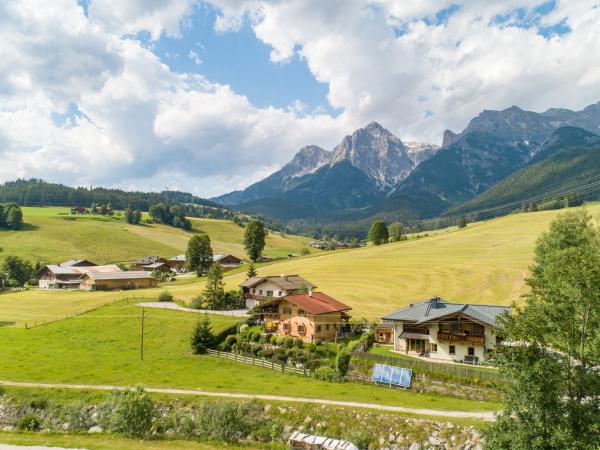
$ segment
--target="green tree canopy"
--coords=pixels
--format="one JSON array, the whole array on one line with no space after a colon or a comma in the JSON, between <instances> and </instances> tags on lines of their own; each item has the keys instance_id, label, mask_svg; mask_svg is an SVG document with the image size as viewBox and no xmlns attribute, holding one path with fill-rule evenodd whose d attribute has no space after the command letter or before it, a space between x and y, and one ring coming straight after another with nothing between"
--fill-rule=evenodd
<instances>
[{"instance_id":1,"label":"green tree canopy","mask_svg":"<svg viewBox=\"0 0 600 450\"><path fill-rule=\"evenodd\" d=\"M250 221L246 227L244 235L244 244L246 252L251 261L256 262L261 256L265 246L266 232L262 222L258 221Z\"/></svg>"},{"instance_id":2,"label":"green tree canopy","mask_svg":"<svg viewBox=\"0 0 600 450\"><path fill-rule=\"evenodd\" d=\"M255 277L257 274L255 266L253 262L250 262L247 272L247 277L250 278Z\"/></svg>"},{"instance_id":3,"label":"green tree canopy","mask_svg":"<svg viewBox=\"0 0 600 450\"><path fill-rule=\"evenodd\" d=\"M392 242L396 242L402 240L402 224L401 224L397 222L393 222L389 227L389 241Z\"/></svg>"},{"instance_id":4,"label":"green tree canopy","mask_svg":"<svg viewBox=\"0 0 600 450\"><path fill-rule=\"evenodd\" d=\"M487 447L494 449L595 449L600 441L600 375L598 371L600 364L600 233L584 210L560 215L537 241L531 279L526 280L530 290L523 307L514 306L514 315L502 318L499 333L511 345L501 345L498 350L497 363L515 383L509 386L507 407L487 433Z\"/></svg>"},{"instance_id":5,"label":"green tree canopy","mask_svg":"<svg viewBox=\"0 0 600 450\"><path fill-rule=\"evenodd\" d=\"M24 260L19 257L13 256L7 256L4 260L2 269L6 276L10 280L15 280L19 286L23 286L26 282L34 276L34 269L32 265L28 262Z\"/></svg>"},{"instance_id":6,"label":"green tree canopy","mask_svg":"<svg viewBox=\"0 0 600 450\"><path fill-rule=\"evenodd\" d=\"M377 246L388 242L389 238L389 233L384 221L378 220L373 222L369 230L368 239L372 244Z\"/></svg>"},{"instance_id":7,"label":"green tree canopy","mask_svg":"<svg viewBox=\"0 0 600 450\"><path fill-rule=\"evenodd\" d=\"M217 261L210 266L207 275L207 280L203 294L203 298L209 309L221 309L225 298L225 292L223 284L223 275L221 266Z\"/></svg>"},{"instance_id":8,"label":"green tree canopy","mask_svg":"<svg viewBox=\"0 0 600 450\"><path fill-rule=\"evenodd\" d=\"M207 272L213 261L213 254L210 237L205 233L193 235L189 240L186 255L186 259L187 269L191 271L196 271L198 276L201 276Z\"/></svg>"},{"instance_id":9,"label":"green tree canopy","mask_svg":"<svg viewBox=\"0 0 600 450\"><path fill-rule=\"evenodd\" d=\"M458 222L457 224L458 228L465 228L467 225L467 219L465 215L464 214L459 217Z\"/></svg>"},{"instance_id":10,"label":"green tree canopy","mask_svg":"<svg viewBox=\"0 0 600 450\"><path fill-rule=\"evenodd\" d=\"M214 343L215 337L212 332L210 320L208 315L205 313L203 318L198 320L193 331L191 339L191 345L193 353L197 354L201 354L206 352Z\"/></svg>"},{"instance_id":11,"label":"green tree canopy","mask_svg":"<svg viewBox=\"0 0 600 450\"><path fill-rule=\"evenodd\" d=\"M23 214L21 208L17 204L13 203L7 203L5 204L0 204L0 228L8 228L16 230L20 228L23 222Z\"/></svg>"}]
</instances>

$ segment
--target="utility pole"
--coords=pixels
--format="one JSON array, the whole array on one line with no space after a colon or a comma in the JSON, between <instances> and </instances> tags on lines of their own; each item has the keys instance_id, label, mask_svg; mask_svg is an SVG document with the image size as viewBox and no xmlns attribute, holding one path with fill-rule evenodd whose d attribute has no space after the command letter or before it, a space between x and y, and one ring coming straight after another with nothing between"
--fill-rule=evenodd
<instances>
[{"instance_id":1,"label":"utility pole","mask_svg":"<svg viewBox=\"0 0 600 450\"><path fill-rule=\"evenodd\" d=\"M141 332L140 351L140 355L142 362L144 359L143 351L144 331L144 307L142 307L141 322Z\"/></svg>"}]
</instances>

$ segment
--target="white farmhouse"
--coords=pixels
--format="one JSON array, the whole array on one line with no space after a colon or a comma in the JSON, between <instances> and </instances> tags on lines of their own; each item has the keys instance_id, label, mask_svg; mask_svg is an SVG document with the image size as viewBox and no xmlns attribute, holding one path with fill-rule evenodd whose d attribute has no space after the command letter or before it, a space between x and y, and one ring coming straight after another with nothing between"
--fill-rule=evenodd
<instances>
[{"instance_id":1,"label":"white farmhouse","mask_svg":"<svg viewBox=\"0 0 600 450\"><path fill-rule=\"evenodd\" d=\"M491 305L452 303L434 296L434 298L410 305L384 317L385 322L393 323L393 340L394 350L408 354L423 356L436 359L478 364L487 352L494 349L499 341L494 331L497 317L502 313L511 311L510 307Z\"/></svg>"}]
</instances>

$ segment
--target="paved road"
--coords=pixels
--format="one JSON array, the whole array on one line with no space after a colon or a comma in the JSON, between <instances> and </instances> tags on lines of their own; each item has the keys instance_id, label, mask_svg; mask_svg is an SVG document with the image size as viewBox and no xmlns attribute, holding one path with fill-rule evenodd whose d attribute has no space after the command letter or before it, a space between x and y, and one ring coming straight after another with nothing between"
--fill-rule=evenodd
<instances>
[{"instance_id":1,"label":"paved road","mask_svg":"<svg viewBox=\"0 0 600 450\"><path fill-rule=\"evenodd\" d=\"M171 302L146 302L144 303L137 303L138 306L150 308L165 309L188 312L197 313L204 313L227 316L238 317L247 317L248 309L230 310L210 310L196 309L188 308L180 306L175 303Z\"/></svg>"},{"instance_id":2,"label":"paved road","mask_svg":"<svg viewBox=\"0 0 600 450\"><path fill-rule=\"evenodd\" d=\"M451 411L383 405L371 403L352 402L298 397L236 393L212 392L207 391L164 388L144 388L149 392L168 394L189 395L244 399L253 399L273 401L309 403L326 405L373 409L383 411L399 412L433 416L459 418L470 418L486 420L494 420L494 412ZM0 385L20 387L37 388L58 388L92 390L102 390L127 389L123 386L101 385L69 384L45 383L15 382L0 380Z\"/></svg>"}]
</instances>

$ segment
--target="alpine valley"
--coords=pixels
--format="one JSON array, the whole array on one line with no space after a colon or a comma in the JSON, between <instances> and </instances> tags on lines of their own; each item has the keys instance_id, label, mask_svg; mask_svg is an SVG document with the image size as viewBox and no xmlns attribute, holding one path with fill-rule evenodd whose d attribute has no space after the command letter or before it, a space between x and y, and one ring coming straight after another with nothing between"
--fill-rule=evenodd
<instances>
[{"instance_id":1,"label":"alpine valley","mask_svg":"<svg viewBox=\"0 0 600 450\"><path fill-rule=\"evenodd\" d=\"M460 134L448 130L444 131L442 146L415 142L404 142L377 122L373 122L345 137L335 148L328 150L312 145L300 149L290 162L275 173L243 190L229 193L211 200L226 206L275 218L288 223L300 220L334 222L372 219L376 217L407 222L466 212L475 213L492 207L501 209L505 204L518 205L527 200L542 201L549 193L560 194L562 186L569 186L569 193L576 192L578 187L577 170L569 169L564 163L577 155L577 161L587 167L586 176L600 175L600 137L600 101L579 111L553 108L541 113L527 111L515 106L500 111L485 110L472 120ZM516 185L511 181L510 197L501 182L514 174L520 182ZM600 189L582 192L588 198L597 197ZM524 171L537 174L537 184Z\"/></svg>"}]
</instances>

